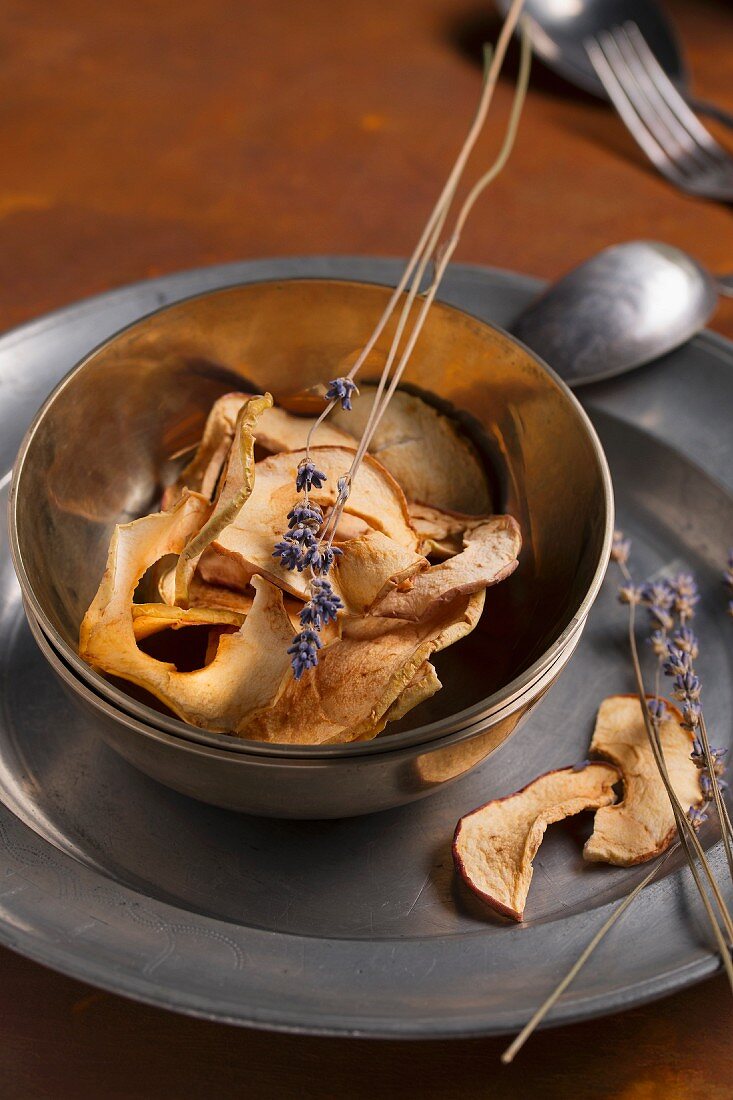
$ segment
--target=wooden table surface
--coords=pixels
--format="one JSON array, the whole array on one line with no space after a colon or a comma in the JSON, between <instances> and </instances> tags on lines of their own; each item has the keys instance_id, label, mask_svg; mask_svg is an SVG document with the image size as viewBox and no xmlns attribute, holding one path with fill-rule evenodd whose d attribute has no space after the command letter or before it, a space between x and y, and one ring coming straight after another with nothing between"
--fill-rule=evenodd
<instances>
[{"instance_id":1,"label":"wooden table surface","mask_svg":"<svg viewBox=\"0 0 733 1100\"><path fill-rule=\"evenodd\" d=\"M497 34L490 0L166 0L105 5L93 0L5 0L0 36L0 329L90 294L177 269L267 255L318 253L406 254L411 249L465 130L480 88L480 42ZM189 1097L383 1097L409 1090L422 1097L622 1097L626 1100L720 1098L733 1096L730 1001L721 978L628 1014L537 1035L512 1068L500 1067L498 1040L422 1044L319 1040L243 1031L175 1016L97 992L5 952L0 955L0 1093L4 1098ZM537 64L514 158L472 217L457 259L553 277L605 245L646 236L687 248L713 269L733 270L731 209L682 197L652 172L610 109L563 84ZM726 0L677 0L669 6L685 41L696 90L733 111L733 11ZM712 326L733 337L733 300L721 305ZM505 82L496 97L496 123L504 118L511 91ZM485 160L498 141L496 126L481 146Z\"/></svg>"}]
</instances>

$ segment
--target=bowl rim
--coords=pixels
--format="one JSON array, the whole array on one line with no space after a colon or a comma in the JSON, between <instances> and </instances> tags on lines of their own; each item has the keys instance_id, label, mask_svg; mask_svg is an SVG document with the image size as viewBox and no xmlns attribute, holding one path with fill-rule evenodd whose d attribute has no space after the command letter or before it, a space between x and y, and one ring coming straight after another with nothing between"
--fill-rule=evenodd
<instances>
[{"instance_id":1,"label":"bowl rim","mask_svg":"<svg viewBox=\"0 0 733 1100\"><path fill-rule=\"evenodd\" d=\"M236 752L231 752L228 746L195 742L142 722L133 715L112 705L108 699L94 690L91 685L80 680L55 647L25 602L24 607L30 631L44 658L58 677L79 697L95 710L144 738L170 745L197 756L215 757L221 759L237 759L246 763L258 762L270 766L306 765L327 767L330 762L353 767L354 758L345 754L313 755L252 753L248 746L260 744L236 739L242 747ZM474 723L423 744L401 746L396 749L389 748L386 739L381 742L379 737L368 743L377 746L382 752L369 754L375 757L395 753L405 761L413 760L423 752L434 753L453 747L491 730L492 723L484 718ZM534 685L540 684L544 690L548 689L572 657L582 634L582 624L565 647L561 650ZM505 706L497 719L502 720L510 717L527 701L531 710L538 698L526 700L526 692ZM516 731L512 729L507 735L488 755L492 755ZM466 771L458 774L456 780L474 768L472 764ZM435 785L440 787L451 780L445 780ZM231 735L213 735L222 737Z\"/></svg>"},{"instance_id":2,"label":"bowl rim","mask_svg":"<svg viewBox=\"0 0 733 1100\"><path fill-rule=\"evenodd\" d=\"M137 318L94 346L56 384L43 402L26 431L15 460L8 501L8 521L11 556L24 599L50 643L79 680L86 680L96 693L129 718L132 710L136 720L155 730L196 744L252 755L311 758L367 755L385 751L389 740L389 751L426 744L493 718L508 705L518 702L556 659L583 624L603 582L609 560L614 524L614 496L608 461L592 422L571 389L540 356L501 326L482 320L467 310L436 299L435 308L468 317L475 326L489 330L523 351L557 388L571 406L590 443L599 470L603 495L604 527L601 550L590 584L563 631L528 668L493 694L452 715L382 739L323 745L292 745L285 743L259 742L199 729L177 718L165 715L123 693L83 661L52 625L34 591L24 565L18 535L17 517L19 489L26 459L43 419L64 389L102 351L126 333L154 317L201 300L230 293L234 290L288 283L316 283L333 286L373 287L389 291L390 285L376 281L298 276L232 283L169 302Z\"/></svg>"}]
</instances>

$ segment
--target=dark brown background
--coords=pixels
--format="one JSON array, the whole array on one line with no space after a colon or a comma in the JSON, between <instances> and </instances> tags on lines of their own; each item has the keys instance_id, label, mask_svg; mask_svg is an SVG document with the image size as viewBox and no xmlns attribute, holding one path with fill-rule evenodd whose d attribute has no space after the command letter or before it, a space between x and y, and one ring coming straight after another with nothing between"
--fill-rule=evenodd
<instances>
[{"instance_id":1,"label":"dark brown background","mask_svg":"<svg viewBox=\"0 0 733 1100\"><path fill-rule=\"evenodd\" d=\"M0 26L0 325L6 328L82 296L176 269L258 256L315 253L409 253L461 140L478 94L480 42L497 34L489 0L156 0L110 4L82 0L5 0ZM627 1100L726 1100L733 1095L730 1000L721 979L622 1016L537 1035L510 1070L498 1065L501 1040L423 1044L317 1040L234 1030L149 1009L89 989L4 952L0 958L0 1093L4 1098L189 1097L381 1097L409 1091L421 1097L612 1097ZM552 277L606 245L639 235L669 241L691 251L715 270L733 270L731 209L685 198L652 173L611 111L552 77L537 65L515 157L473 215L457 258ZM697 90L733 110L733 8L722 0L680 0L669 4L685 42ZM733 301L717 313L713 326L733 337ZM503 83L496 98L496 119L503 117L511 92ZM482 147L485 160L498 141L495 127Z\"/></svg>"}]
</instances>

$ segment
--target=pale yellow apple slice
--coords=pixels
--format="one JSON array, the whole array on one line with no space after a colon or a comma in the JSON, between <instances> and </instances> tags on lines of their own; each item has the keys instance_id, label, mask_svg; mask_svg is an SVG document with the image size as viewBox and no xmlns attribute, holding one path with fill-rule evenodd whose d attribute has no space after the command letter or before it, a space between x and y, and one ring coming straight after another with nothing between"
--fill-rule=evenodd
<instances>
[{"instance_id":1,"label":"pale yellow apple slice","mask_svg":"<svg viewBox=\"0 0 733 1100\"><path fill-rule=\"evenodd\" d=\"M620 781L620 773L614 766L604 763L590 763L578 770L571 767L552 771L539 777L518 792L490 802L461 818L456 829L453 842L453 856L457 870L470 888L495 911L518 921L522 921L533 872L533 861L549 824L583 811L608 806L615 801L613 786Z\"/></svg>"},{"instance_id":2,"label":"pale yellow apple slice","mask_svg":"<svg viewBox=\"0 0 733 1100\"><path fill-rule=\"evenodd\" d=\"M648 740L639 699L636 695L614 695L604 700L599 709L590 751L611 761L621 769L624 785L623 800L598 812L595 818L594 829L584 848L584 859L594 862L600 861L622 866L630 866L655 858L667 848L676 835L676 824L670 800L657 768ZM703 796L700 784L700 773L691 758L692 734L683 728L679 709L665 700L668 715L660 722L659 732L664 758L671 783L685 811L702 803Z\"/></svg>"}]
</instances>

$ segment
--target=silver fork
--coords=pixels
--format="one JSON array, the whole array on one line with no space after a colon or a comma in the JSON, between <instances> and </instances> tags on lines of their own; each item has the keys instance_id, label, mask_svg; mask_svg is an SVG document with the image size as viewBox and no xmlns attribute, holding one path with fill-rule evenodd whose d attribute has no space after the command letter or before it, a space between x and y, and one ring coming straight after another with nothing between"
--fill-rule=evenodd
<instances>
[{"instance_id":1,"label":"silver fork","mask_svg":"<svg viewBox=\"0 0 733 1100\"><path fill-rule=\"evenodd\" d=\"M704 198L733 201L733 157L720 145L700 122L664 71L635 23L629 22L612 28L586 40L584 45L596 72L623 121L639 145L662 175L684 191Z\"/></svg>"}]
</instances>

